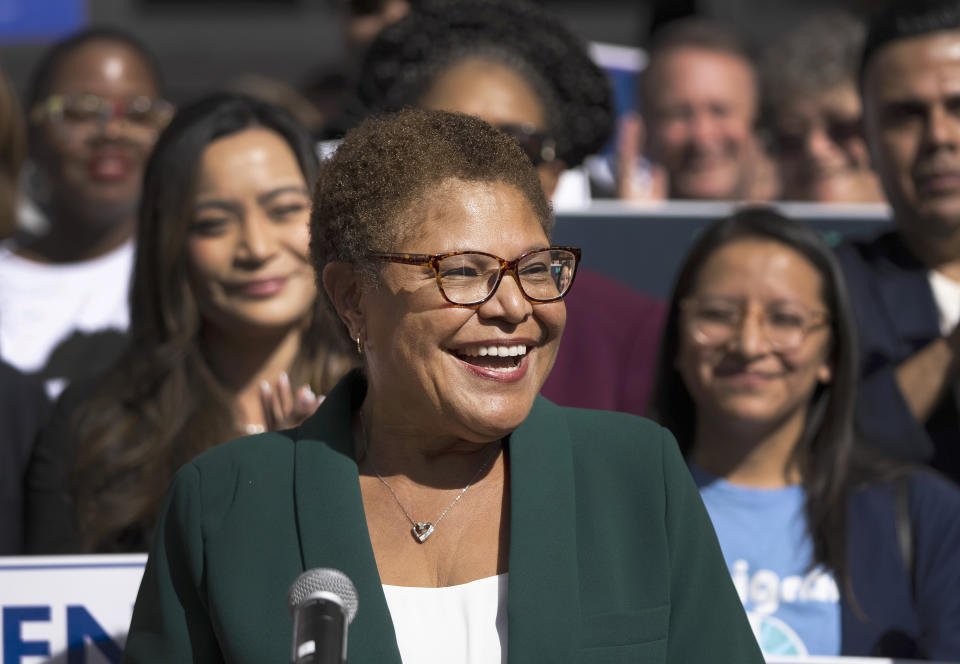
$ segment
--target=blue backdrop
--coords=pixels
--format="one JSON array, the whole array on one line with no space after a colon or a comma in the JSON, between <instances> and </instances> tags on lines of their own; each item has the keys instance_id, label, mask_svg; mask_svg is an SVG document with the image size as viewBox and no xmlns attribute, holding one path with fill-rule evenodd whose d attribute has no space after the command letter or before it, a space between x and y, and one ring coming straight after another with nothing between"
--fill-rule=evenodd
<instances>
[{"instance_id":1,"label":"blue backdrop","mask_svg":"<svg viewBox=\"0 0 960 664\"><path fill-rule=\"evenodd\" d=\"M78 30L85 26L87 21L87 0L0 0L0 43L47 41L58 38Z\"/></svg>"}]
</instances>

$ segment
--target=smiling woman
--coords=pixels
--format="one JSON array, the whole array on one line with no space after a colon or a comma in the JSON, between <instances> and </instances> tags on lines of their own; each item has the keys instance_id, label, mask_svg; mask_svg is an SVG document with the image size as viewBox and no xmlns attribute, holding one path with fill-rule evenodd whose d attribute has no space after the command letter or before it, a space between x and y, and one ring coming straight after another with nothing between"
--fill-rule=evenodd
<instances>
[{"instance_id":1,"label":"smiling woman","mask_svg":"<svg viewBox=\"0 0 960 664\"><path fill-rule=\"evenodd\" d=\"M834 254L813 229L766 209L756 207L717 222L703 233L680 270L671 304L660 355L654 417L675 432L714 523L725 556L763 650L772 655L812 655L889 656L956 661L960 655L960 604L955 573L960 540L960 491L940 478L882 459L858 447L853 428L853 406L858 366L854 325L845 284Z\"/></svg>"},{"instance_id":2,"label":"smiling woman","mask_svg":"<svg viewBox=\"0 0 960 664\"><path fill-rule=\"evenodd\" d=\"M302 172L294 154L282 137L273 130L253 127L212 142L201 157L193 215L186 247L190 282L197 297L198 308L209 325L231 336L243 330L255 335L259 328L285 327L300 321L312 307L316 295L315 278L308 256L309 230L304 222L309 212L310 194ZM211 346L217 346L210 337L212 332L206 335Z\"/></svg>"},{"instance_id":3,"label":"smiling woman","mask_svg":"<svg viewBox=\"0 0 960 664\"><path fill-rule=\"evenodd\" d=\"M351 365L339 352L327 318L318 306L315 274L309 258L309 183L316 175L317 163L310 138L291 118L277 108L237 95L217 95L182 110L161 137L147 167L139 224L132 302L132 345L118 364L96 382L71 388L62 398L53 425L36 450L28 478L28 547L33 551L136 551L147 549L161 498L176 468L207 448L241 434L296 425L315 410L320 398Z\"/></svg>"},{"instance_id":4,"label":"smiling woman","mask_svg":"<svg viewBox=\"0 0 960 664\"><path fill-rule=\"evenodd\" d=\"M49 395L56 397L71 380L88 378L106 370L118 357L129 320L128 300L136 218L145 164L160 131L170 119L172 106L163 99L160 73L150 53L135 37L113 29L93 28L58 42L43 54L33 74L26 100L29 158L24 172L27 198L39 208L48 228L37 236L25 231L0 247L0 281L4 286L0 310L0 357L23 372L42 376ZM18 162L15 143L3 157L6 172Z\"/></svg>"},{"instance_id":5,"label":"smiling woman","mask_svg":"<svg viewBox=\"0 0 960 664\"><path fill-rule=\"evenodd\" d=\"M537 396L555 358L566 318L563 298L576 278L578 249L550 246L552 219L536 170L513 138L476 118L447 112L410 110L365 121L320 168L311 220L311 253L327 301L360 356L362 368L344 377L312 417L295 430L236 441L203 454L176 475L137 601L125 656L132 662L204 661L281 662L288 654L291 623L281 610L266 611L308 567L337 567L356 585L360 607L350 630L348 658L352 664L493 663L508 661L589 662L761 661L694 486L667 431L634 416L558 407Z\"/></svg>"}]
</instances>

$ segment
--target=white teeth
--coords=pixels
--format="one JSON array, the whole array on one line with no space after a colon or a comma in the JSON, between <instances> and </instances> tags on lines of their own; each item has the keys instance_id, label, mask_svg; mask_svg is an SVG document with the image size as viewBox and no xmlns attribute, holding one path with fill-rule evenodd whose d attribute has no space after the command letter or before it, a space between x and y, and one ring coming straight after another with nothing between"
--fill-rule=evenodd
<instances>
[{"instance_id":1,"label":"white teeth","mask_svg":"<svg viewBox=\"0 0 960 664\"><path fill-rule=\"evenodd\" d=\"M524 356L527 352L527 346L522 343L517 345L494 345L483 347L472 347L459 350L458 354L466 356L476 356L507 357Z\"/></svg>"}]
</instances>

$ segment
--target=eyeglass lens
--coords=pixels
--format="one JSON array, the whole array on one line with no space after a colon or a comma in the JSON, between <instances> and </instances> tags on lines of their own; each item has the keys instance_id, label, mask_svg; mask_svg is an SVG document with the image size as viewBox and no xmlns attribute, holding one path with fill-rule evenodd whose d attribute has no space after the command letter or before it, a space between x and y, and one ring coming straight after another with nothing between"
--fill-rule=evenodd
<instances>
[{"instance_id":1,"label":"eyeglass lens","mask_svg":"<svg viewBox=\"0 0 960 664\"><path fill-rule=\"evenodd\" d=\"M112 100L91 94L62 96L61 107L62 119L67 122L77 124L105 123L115 117L122 117L133 124L159 130L168 122L172 111L167 103L161 100L155 100L145 96L139 96L124 100Z\"/></svg>"},{"instance_id":2,"label":"eyeglass lens","mask_svg":"<svg viewBox=\"0 0 960 664\"><path fill-rule=\"evenodd\" d=\"M825 122L824 131L827 137L836 145L843 146L853 139L863 137L862 127L860 118L842 118L829 119ZM790 131L780 130L776 136L776 145L778 150L783 153L798 153L805 150L808 140L808 131Z\"/></svg>"},{"instance_id":3,"label":"eyeglass lens","mask_svg":"<svg viewBox=\"0 0 960 664\"><path fill-rule=\"evenodd\" d=\"M438 265L441 287L449 301L459 304L473 304L486 299L498 285L501 267L500 261L494 257L476 253L465 253L443 258ZM572 283L577 257L571 252L564 250L548 249L530 253L521 259L517 266L520 287L528 298L535 300L553 300L563 296Z\"/></svg>"},{"instance_id":4,"label":"eyeglass lens","mask_svg":"<svg viewBox=\"0 0 960 664\"><path fill-rule=\"evenodd\" d=\"M688 311L695 334L701 342L715 344L727 342L739 332L746 316L744 304L731 301L709 300L693 301ZM817 313L806 311L798 305L785 303L768 306L764 311L762 317L762 327L769 342L774 348L783 349L795 348L802 344L807 334L820 319Z\"/></svg>"}]
</instances>

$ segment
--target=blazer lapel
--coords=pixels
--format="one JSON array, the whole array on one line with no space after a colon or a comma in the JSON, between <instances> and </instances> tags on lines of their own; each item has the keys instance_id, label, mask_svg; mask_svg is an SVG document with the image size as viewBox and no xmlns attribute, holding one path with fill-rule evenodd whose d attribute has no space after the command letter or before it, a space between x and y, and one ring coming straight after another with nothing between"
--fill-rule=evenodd
<instances>
[{"instance_id":1,"label":"blazer lapel","mask_svg":"<svg viewBox=\"0 0 960 664\"><path fill-rule=\"evenodd\" d=\"M562 409L539 396L528 418L510 437L511 514L508 593L508 663L523 664L532 661L569 661L577 646L579 594L572 445ZM297 432L294 490L304 569L333 566L349 575L358 590L359 610L350 630L348 658L351 664L401 664L400 655L367 530L354 455L351 425L353 411L363 398L364 382L356 373L330 393L318 411Z\"/></svg>"},{"instance_id":2,"label":"blazer lapel","mask_svg":"<svg viewBox=\"0 0 960 664\"><path fill-rule=\"evenodd\" d=\"M527 420L510 436L509 447L511 510L508 595L508 663L525 664L532 661L559 662L571 661L577 647L579 594L572 444L563 410L539 396Z\"/></svg>"},{"instance_id":3,"label":"blazer lapel","mask_svg":"<svg viewBox=\"0 0 960 664\"><path fill-rule=\"evenodd\" d=\"M886 238L891 244L878 264L884 275L880 278L883 287L878 289L886 316L898 339L903 339L915 350L940 336L938 311L928 279L928 269L907 250L896 233Z\"/></svg>"},{"instance_id":4,"label":"blazer lapel","mask_svg":"<svg viewBox=\"0 0 960 664\"><path fill-rule=\"evenodd\" d=\"M362 378L355 372L342 381L326 398L317 413L306 421L297 432L294 478L296 512L304 570L329 566L345 572L354 583L358 594L358 612L349 630L348 657L351 664L401 664L392 621L386 602L367 529L360 488L351 427L353 410L362 402L365 387Z\"/></svg>"}]
</instances>

